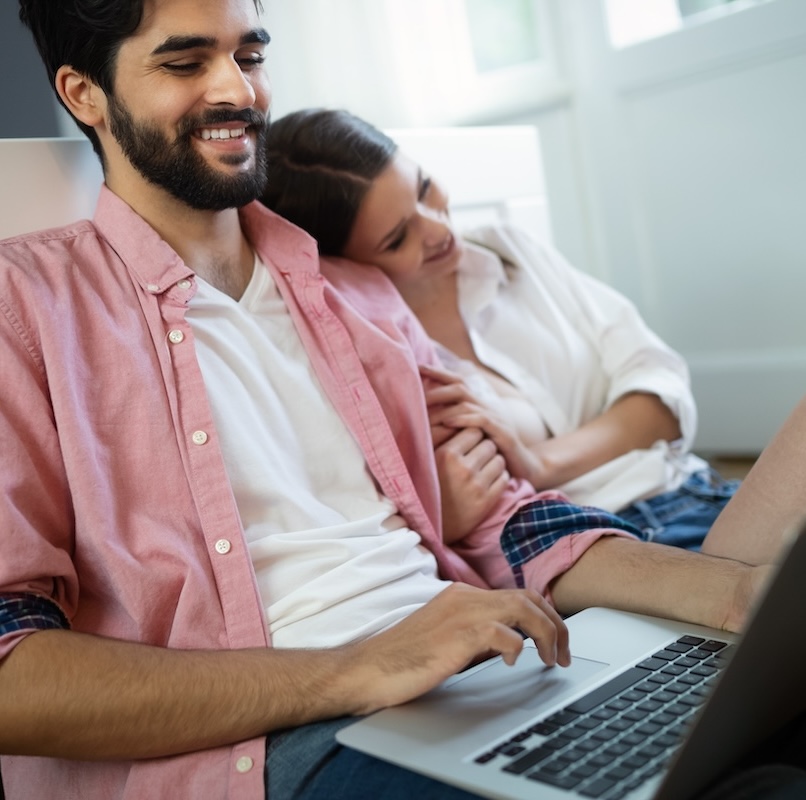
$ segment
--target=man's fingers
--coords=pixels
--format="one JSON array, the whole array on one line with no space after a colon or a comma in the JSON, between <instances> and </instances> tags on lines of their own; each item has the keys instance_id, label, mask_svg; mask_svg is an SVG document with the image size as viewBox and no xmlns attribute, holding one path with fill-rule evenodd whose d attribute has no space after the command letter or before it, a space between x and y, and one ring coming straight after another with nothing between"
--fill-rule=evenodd
<instances>
[{"instance_id":1,"label":"man's fingers","mask_svg":"<svg viewBox=\"0 0 806 800\"><path fill-rule=\"evenodd\" d=\"M567 627L559 614L546 598L536 592L526 589L525 593L537 610L536 627L533 631L527 628L522 629L536 642L539 655L544 662L564 666L571 665L571 656L569 646L569 636Z\"/></svg>"}]
</instances>

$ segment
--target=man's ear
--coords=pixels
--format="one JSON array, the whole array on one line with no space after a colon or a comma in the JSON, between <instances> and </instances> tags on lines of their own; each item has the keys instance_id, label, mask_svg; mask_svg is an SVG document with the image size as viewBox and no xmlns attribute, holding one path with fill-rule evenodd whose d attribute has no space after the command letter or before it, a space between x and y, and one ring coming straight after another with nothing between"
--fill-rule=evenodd
<instances>
[{"instance_id":1,"label":"man's ear","mask_svg":"<svg viewBox=\"0 0 806 800\"><path fill-rule=\"evenodd\" d=\"M95 127L104 120L106 107L106 95L96 84L69 65L63 65L58 69L55 79L55 88L68 110L81 122L90 127Z\"/></svg>"}]
</instances>

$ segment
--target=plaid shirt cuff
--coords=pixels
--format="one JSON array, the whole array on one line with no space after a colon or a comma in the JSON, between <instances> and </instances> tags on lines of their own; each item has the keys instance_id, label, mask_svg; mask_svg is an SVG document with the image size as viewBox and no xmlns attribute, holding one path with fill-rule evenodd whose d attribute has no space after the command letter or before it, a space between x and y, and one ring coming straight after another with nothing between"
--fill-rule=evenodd
<instances>
[{"instance_id":1,"label":"plaid shirt cuff","mask_svg":"<svg viewBox=\"0 0 806 800\"><path fill-rule=\"evenodd\" d=\"M26 630L63 629L69 629L70 625L64 614L56 603L44 597L31 593L11 593L0 596L0 636Z\"/></svg>"},{"instance_id":2,"label":"plaid shirt cuff","mask_svg":"<svg viewBox=\"0 0 806 800\"><path fill-rule=\"evenodd\" d=\"M524 587L523 565L548 549L563 537L595 529L613 529L629 533L644 541L647 537L639 528L614 514L595 507L581 506L557 500L544 500L531 503L519 509L506 523L500 539L503 551L511 567L518 586Z\"/></svg>"}]
</instances>

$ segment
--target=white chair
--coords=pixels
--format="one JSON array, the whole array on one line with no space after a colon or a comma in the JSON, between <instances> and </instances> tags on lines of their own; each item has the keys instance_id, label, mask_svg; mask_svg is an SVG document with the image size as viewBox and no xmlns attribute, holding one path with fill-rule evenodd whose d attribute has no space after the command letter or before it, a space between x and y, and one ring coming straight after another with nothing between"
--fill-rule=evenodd
<instances>
[{"instance_id":1,"label":"white chair","mask_svg":"<svg viewBox=\"0 0 806 800\"><path fill-rule=\"evenodd\" d=\"M450 193L453 216L460 227L497 220L505 220L522 225L547 240L551 239L549 218L537 130L531 126L491 126L483 127L389 130L390 134L407 154L445 184ZM5 189L0 195L0 238L43 228L57 226L92 216L102 178L100 163L85 138L40 138L36 139L0 139L0 171Z\"/></svg>"},{"instance_id":2,"label":"white chair","mask_svg":"<svg viewBox=\"0 0 806 800\"><path fill-rule=\"evenodd\" d=\"M446 186L449 193L453 218L460 228L492 221L508 221L523 227L545 241L552 241L551 229L538 132L534 126L521 125L517 126L490 126L418 129L391 129L386 131L405 153Z\"/></svg>"},{"instance_id":3,"label":"white chair","mask_svg":"<svg viewBox=\"0 0 806 800\"><path fill-rule=\"evenodd\" d=\"M102 178L100 163L87 140L83 138L40 138L36 139L0 139L0 175L5 189L0 195L0 238L39 229L61 225L92 216Z\"/></svg>"}]
</instances>

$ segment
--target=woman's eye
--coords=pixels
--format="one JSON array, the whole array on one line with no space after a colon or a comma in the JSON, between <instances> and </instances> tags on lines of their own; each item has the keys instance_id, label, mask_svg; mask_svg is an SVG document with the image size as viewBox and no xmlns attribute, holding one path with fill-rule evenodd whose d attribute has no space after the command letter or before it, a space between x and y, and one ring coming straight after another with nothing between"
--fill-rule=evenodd
<instances>
[{"instance_id":1,"label":"woman's eye","mask_svg":"<svg viewBox=\"0 0 806 800\"><path fill-rule=\"evenodd\" d=\"M402 245L406 237L406 233L402 232L398 237L388 244L387 250L392 251L397 251Z\"/></svg>"},{"instance_id":2,"label":"woman's eye","mask_svg":"<svg viewBox=\"0 0 806 800\"><path fill-rule=\"evenodd\" d=\"M418 196L418 200L421 202L425 200L431 188L432 184L432 179L427 177L423 179L421 184L420 189Z\"/></svg>"}]
</instances>

